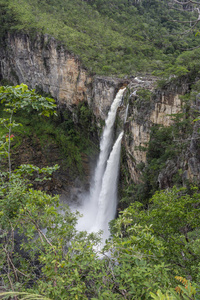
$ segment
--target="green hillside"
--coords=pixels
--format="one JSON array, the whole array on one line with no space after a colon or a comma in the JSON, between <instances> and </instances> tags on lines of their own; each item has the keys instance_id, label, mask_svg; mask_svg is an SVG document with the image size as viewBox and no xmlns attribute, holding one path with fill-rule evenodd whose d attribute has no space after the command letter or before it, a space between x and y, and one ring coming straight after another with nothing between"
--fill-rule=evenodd
<instances>
[{"instance_id":1,"label":"green hillside","mask_svg":"<svg viewBox=\"0 0 200 300\"><path fill-rule=\"evenodd\" d=\"M83 101L65 110L46 94L40 95L23 84L15 86L5 86L9 81L0 74L0 140L0 299L11 300L188 300L200 300L200 186L199 182L200 140L200 34L199 24L194 25L199 11L192 10L195 0L176 0L176 6L170 9L170 0L0 0L0 51L1 67L7 69L5 56L10 50L6 40L8 33L26 33L34 42L39 34L53 37L70 52L78 56L85 67L92 73L125 77L146 74L156 75L166 83L165 79L174 80L155 93L140 87L135 98L129 88L124 96L123 105L130 99L129 114L125 125L122 107L115 124L116 136L123 122L125 139L121 153L121 172L119 180L119 204L116 218L109 223L111 236L102 246L101 242L102 230L97 233L76 230L76 225L80 216L79 212L72 212L63 200L65 196L78 205L80 192L85 197L82 193L82 185L89 191L89 177L97 177L89 170L94 164L94 157L98 147L98 132L103 125L103 121L95 119L91 105ZM187 94L180 96L183 110L171 113L174 124L165 127L152 121L153 112L169 113L168 109L157 109L163 99L167 99L166 106L174 101L174 91L179 94L180 86ZM132 146L146 153L146 164L135 159ZM132 168L139 179L137 184L133 183L128 168L128 157ZM145 142L135 147L134 128ZM114 190L115 180L111 175L110 188ZM113 196L105 193L110 205ZM186 3L181 11L179 1ZM95 197L103 207L101 197ZM94 205L89 200L87 210ZM99 77L100 81L106 82L107 78ZM112 163L118 165L115 155ZM101 214L107 214L105 206ZM199 6L200 16L200 0L195 1ZM163 187L158 183L163 179ZM60 191L65 192L60 198ZM105 102L105 110L109 104Z\"/></svg>"},{"instance_id":2,"label":"green hillside","mask_svg":"<svg viewBox=\"0 0 200 300\"><path fill-rule=\"evenodd\" d=\"M187 70L182 67L174 71L174 65L181 66L181 61L176 61L180 54L186 49L198 46L200 42L200 37L197 33L197 27L183 38L181 34L186 28L187 23L173 22L170 20L195 20L196 16L189 16L188 12L182 12L175 10L170 10L168 6L168 1L152 0L137 1L121 0L88 0L90 1L72 0L0 0L1 16L1 26L0 33L3 37L7 31L20 31L27 32L33 36L38 32L48 34L54 37L66 45L67 49L79 56L83 63L89 70L98 74L110 74L121 75L130 74L134 75L137 72L150 72L159 70L159 74L166 70L170 73L184 74Z\"/></svg>"}]
</instances>

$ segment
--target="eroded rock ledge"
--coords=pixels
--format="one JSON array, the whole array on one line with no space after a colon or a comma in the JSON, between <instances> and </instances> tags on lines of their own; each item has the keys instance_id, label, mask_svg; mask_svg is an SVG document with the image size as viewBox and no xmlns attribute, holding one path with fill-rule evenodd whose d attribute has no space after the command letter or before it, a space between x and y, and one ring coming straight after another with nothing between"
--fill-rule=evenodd
<instances>
[{"instance_id":1,"label":"eroded rock ledge","mask_svg":"<svg viewBox=\"0 0 200 300\"><path fill-rule=\"evenodd\" d=\"M36 88L52 96L57 102L60 109L66 108L73 111L73 106L85 100L93 110L94 114L104 120L108 110L119 87L123 85L127 80L118 79L109 77L92 76L85 68L83 68L78 57L73 54L68 52L60 43L53 38L46 35L43 36L39 35L31 39L27 34L8 34L6 40L1 44L0 53L0 76L16 84L25 83L31 88Z\"/></svg>"},{"instance_id":2,"label":"eroded rock ledge","mask_svg":"<svg viewBox=\"0 0 200 300\"><path fill-rule=\"evenodd\" d=\"M131 92L141 87L153 91L155 79L151 76L141 79L133 77L128 79L121 79L109 77L91 75L81 64L77 56L67 51L62 44L47 35L42 36L38 35L32 38L26 34L8 34L6 39L1 42L0 51L0 79L4 78L16 84L24 82L31 88L36 88L52 96L57 102L58 106L61 110L68 109L73 112L74 107L81 102L87 102L96 117L97 121L105 119L111 104L119 88L126 84ZM179 85L168 84L164 89L154 91L154 95L149 102L142 101L137 103L137 99L133 93L130 99L130 104L128 117L125 127L124 145L126 150L127 164L131 179L137 183L141 181L141 173L136 166L141 163L146 163L146 152L139 149L146 147L149 141L151 127L156 124L167 126L172 125L170 114L177 113L182 109L181 104L180 96L187 92L189 86L187 82L183 80ZM190 147L188 149L188 155L185 159L183 169L185 178L189 179L191 178L200 179L200 163L195 139L191 139ZM126 106L125 108L125 102L119 114L123 123ZM160 187L166 176L164 173L160 175ZM197 129L192 135L197 135Z\"/></svg>"},{"instance_id":3,"label":"eroded rock ledge","mask_svg":"<svg viewBox=\"0 0 200 300\"><path fill-rule=\"evenodd\" d=\"M187 93L190 88L190 84L188 83L188 79L183 77L179 82L172 82L166 85L161 90L156 90L149 84L148 79L143 78L143 83L134 84L131 82L128 86L131 91L129 113L125 128L125 133L124 144L126 155L126 160L131 180L136 183L141 183L142 173L138 166L142 164L147 165L147 150L150 139L151 128L156 125L161 125L165 127L173 126L174 122L171 115L182 112L183 106L181 96ZM195 122L190 136L187 139L187 144L176 161L172 160L166 161L165 168L161 172L157 178L158 184L161 189L171 187L173 184L172 177L180 170L183 183L188 181L194 181L198 182L200 178L200 157L198 154L198 142L200 137L199 132L199 124ZM142 85L146 89L153 91L152 96L147 100L138 97L132 92ZM199 110L198 103L192 103L193 109L197 111ZM174 140L173 143L180 142Z\"/></svg>"}]
</instances>

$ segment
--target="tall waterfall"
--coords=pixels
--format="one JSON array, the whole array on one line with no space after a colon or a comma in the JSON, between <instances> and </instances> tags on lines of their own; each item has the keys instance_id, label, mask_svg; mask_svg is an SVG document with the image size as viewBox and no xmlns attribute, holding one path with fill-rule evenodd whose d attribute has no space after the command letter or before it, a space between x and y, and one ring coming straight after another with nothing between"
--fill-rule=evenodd
<instances>
[{"instance_id":1,"label":"tall waterfall","mask_svg":"<svg viewBox=\"0 0 200 300\"><path fill-rule=\"evenodd\" d=\"M120 89L117 94L112 104L105 123L105 127L102 136L100 144L100 152L99 157L90 190L89 196L87 196L84 202L81 212L83 215L78 224L78 229L82 230L86 230L89 232L97 232L101 230L103 231L103 243L109 236L109 230L108 223L115 217L117 204L117 184L119 165L121 145L121 141L123 136L123 132L120 133L118 137L113 146L113 133L114 125L116 117L117 110L122 100L123 94L125 89Z\"/></svg>"},{"instance_id":2,"label":"tall waterfall","mask_svg":"<svg viewBox=\"0 0 200 300\"><path fill-rule=\"evenodd\" d=\"M120 158L121 142L123 136L123 132L121 132L116 141L110 154L105 171L103 176L100 195L99 196L97 206L98 204L98 209L95 223L94 227L92 227L91 231L98 232L99 230L103 230L103 241L109 237L109 230L108 223L115 217L117 205L117 192L118 188L117 184L118 180L118 175Z\"/></svg>"},{"instance_id":3,"label":"tall waterfall","mask_svg":"<svg viewBox=\"0 0 200 300\"><path fill-rule=\"evenodd\" d=\"M124 90L125 89L121 89L117 94L112 104L105 123L105 127L102 136L100 144L100 152L99 157L95 171L94 178L94 179L91 185L90 194L90 198L91 204L95 206L97 211L98 207L98 201L99 197L102 187L103 174L104 174L107 162L111 149L113 142L113 129L116 116L117 109L119 106L121 102Z\"/></svg>"}]
</instances>

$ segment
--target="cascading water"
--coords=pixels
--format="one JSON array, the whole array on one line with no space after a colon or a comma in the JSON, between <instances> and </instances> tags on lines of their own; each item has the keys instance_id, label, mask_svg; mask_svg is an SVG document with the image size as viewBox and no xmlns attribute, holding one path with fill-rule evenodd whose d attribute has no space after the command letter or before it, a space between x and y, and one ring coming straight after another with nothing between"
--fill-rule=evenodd
<instances>
[{"instance_id":1,"label":"cascading water","mask_svg":"<svg viewBox=\"0 0 200 300\"><path fill-rule=\"evenodd\" d=\"M109 230L108 223L115 217L117 205L117 186L119 166L120 156L121 145L121 141L123 136L123 132L121 132L116 141L110 154L105 171L103 176L101 190L98 201L98 210L94 227L92 227L91 231L98 232L99 230L103 230L103 243L109 236Z\"/></svg>"},{"instance_id":2,"label":"cascading water","mask_svg":"<svg viewBox=\"0 0 200 300\"><path fill-rule=\"evenodd\" d=\"M113 129L117 111L122 99L123 93L125 89L121 89L117 94L112 104L105 123L105 127L102 136L100 144L100 152L98 161L97 166L95 170L94 179L91 185L90 194L90 201L92 206L96 207L96 212L94 213L95 217L98 211L98 201L102 186L102 183L103 175L105 171L106 165L113 141Z\"/></svg>"},{"instance_id":3,"label":"cascading water","mask_svg":"<svg viewBox=\"0 0 200 300\"><path fill-rule=\"evenodd\" d=\"M124 122L125 124L128 116L129 104L129 103L128 104L126 108L125 115Z\"/></svg>"},{"instance_id":4,"label":"cascading water","mask_svg":"<svg viewBox=\"0 0 200 300\"><path fill-rule=\"evenodd\" d=\"M122 100L123 94L125 89L120 89L117 94L112 104L105 123L105 127L102 136L100 144L100 152L99 157L95 171L94 175L94 179L91 184L90 193L84 201L84 205L80 211L83 215L78 224L78 230L86 230L89 232L97 232L101 230L103 231L103 243L109 236L109 230L108 223L115 217L117 202L117 184L119 165L121 145L121 141L123 136L123 132L120 133L112 149L113 141L113 134L114 124L116 116L117 110Z\"/></svg>"}]
</instances>

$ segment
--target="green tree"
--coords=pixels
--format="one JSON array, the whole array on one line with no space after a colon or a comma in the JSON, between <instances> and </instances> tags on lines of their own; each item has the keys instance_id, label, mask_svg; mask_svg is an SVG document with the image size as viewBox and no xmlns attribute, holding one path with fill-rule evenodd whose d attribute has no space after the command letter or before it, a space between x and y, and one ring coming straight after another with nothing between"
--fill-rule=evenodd
<instances>
[{"instance_id":1,"label":"green tree","mask_svg":"<svg viewBox=\"0 0 200 300\"><path fill-rule=\"evenodd\" d=\"M60 204L59 196L53 196L39 190L34 189L32 184L33 180L47 180L57 166L42 169L29 164L20 166L14 170L8 168L8 171L1 169L0 195L0 272L4 288L11 293L1 293L6 297L15 295L13 299L51 299L55 300L76 299L198 299L199 285L194 283L199 281L200 263L199 231L200 223L199 211L200 203L200 195L194 187L189 193L184 189L174 188L170 190L157 193L152 197L147 211L141 203L136 202L122 212L118 218L111 225L112 238L99 253L98 249L100 236L76 231L76 225L78 213L71 213L68 207ZM30 91L24 85L11 88L2 88L1 98L7 112L12 115L19 109L37 109L47 115L54 111L55 107L51 99L44 98L44 105L41 97L35 97L35 93ZM11 132L5 141L3 136L1 146L6 148L3 154L11 153L8 144L11 139ZM85 106L80 112L84 124L88 112ZM29 100L30 93L32 98L29 106L25 100ZM188 276L192 279L192 283L188 280ZM13 124L13 120L9 124Z\"/></svg>"},{"instance_id":2,"label":"green tree","mask_svg":"<svg viewBox=\"0 0 200 300\"><path fill-rule=\"evenodd\" d=\"M55 112L55 105L53 100L39 96L34 91L29 91L26 85L22 85L14 87L1 87L0 92L1 103L5 105L5 112L12 117L6 119L2 119L2 124L9 132L6 138L6 142L1 143L4 150L1 154L8 156L9 171L7 172L1 166L0 199L0 273L5 289L12 290L12 295L16 291L15 300L17 297L38 297L32 295L38 294L39 299L41 294L54 299L87 299L86 294L86 284L90 285L94 295L94 281L97 275L93 271L95 267L97 274L102 264L97 258L97 254L93 250L93 246L99 241L94 237L90 238L84 233L77 233L75 227L77 216L69 211L69 208L64 206L60 207L59 196L51 196L39 190L35 190L32 186L33 180L48 180L53 171L59 166L41 168L29 164L19 166L13 171L11 167L10 159L11 155L10 148L10 144L12 140L11 134L11 130L16 123L13 120L14 113L25 108L29 114L32 109L36 109L41 115L48 116ZM2 136L2 140L6 137Z\"/></svg>"},{"instance_id":3,"label":"green tree","mask_svg":"<svg viewBox=\"0 0 200 300\"><path fill-rule=\"evenodd\" d=\"M196 188L192 188L189 195L185 188L178 189L175 187L166 191L156 192L151 200L147 210L144 210L143 205L138 202L133 203L131 206L122 212L121 219L129 220L130 224L139 224L142 226L151 226L155 236L163 244L163 260L166 264L170 264L171 272L175 275L191 276L195 282L198 278L200 256L199 247L196 246L199 242L199 237L198 237L200 221L199 215L200 199L200 195ZM123 233L123 227L122 229L122 235Z\"/></svg>"},{"instance_id":4,"label":"green tree","mask_svg":"<svg viewBox=\"0 0 200 300\"><path fill-rule=\"evenodd\" d=\"M7 129L7 134L3 136L0 142L0 151L1 149L0 155L8 156L9 172L11 176L11 159L10 154L11 146L11 142L13 138L12 129L17 126L21 126L23 124L17 123L13 120L13 116L17 111L21 110L25 110L29 113L31 113L31 110L37 110L40 114L48 117L53 114L55 114L55 109L56 105L54 100L50 98L46 98L38 95L35 92L35 90L29 91L27 85L22 84L15 87L9 86L3 87L5 86L0 86L0 103L4 105L4 110L8 116L8 118L0 118L0 125L2 125Z\"/></svg>"}]
</instances>

